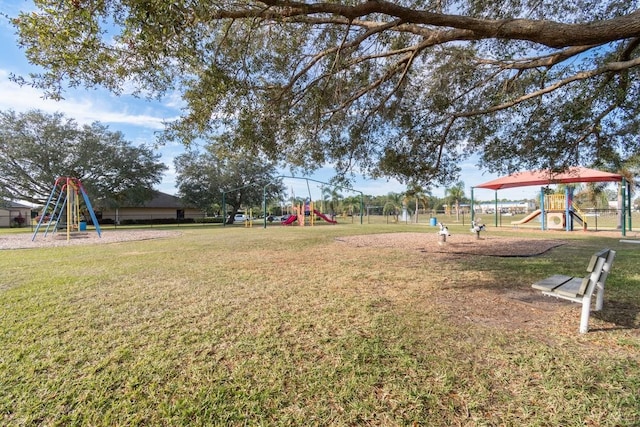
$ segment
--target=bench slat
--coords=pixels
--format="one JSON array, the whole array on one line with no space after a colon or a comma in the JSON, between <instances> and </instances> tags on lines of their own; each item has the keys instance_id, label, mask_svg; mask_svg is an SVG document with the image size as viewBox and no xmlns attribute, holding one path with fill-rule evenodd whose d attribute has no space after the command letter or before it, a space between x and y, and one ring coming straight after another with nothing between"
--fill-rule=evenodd
<instances>
[{"instance_id":1,"label":"bench slat","mask_svg":"<svg viewBox=\"0 0 640 427\"><path fill-rule=\"evenodd\" d=\"M608 249L603 249L591 256L587 269L587 272L593 272L595 267L598 260L598 258L602 258L606 259L610 250Z\"/></svg>"},{"instance_id":2,"label":"bench slat","mask_svg":"<svg viewBox=\"0 0 640 427\"><path fill-rule=\"evenodd\" d=\"M574 278L566 282L560 286L554 289L553 292L563 296L574 297L579 297L583 296L586 289L589 283L589 276L584 278Z\"/></svg>"},{"instance_id":3,"label":"bench slat","mask_svg":"<svg viewBox=\"0 0 640 427\"><path fill-rule=\"evenodd\" d=\"M574 277L563 275L554 275L533 284L532 287L539 290L546 291L551 291L556 288L571 280Z\"/></svg>"},{"instance_id":4,"label":"bench slat","mask_svg":"<svg viewBox=\"0 0 640 427\"><path fill-rule=\"evenodd\" d=\"M593 272L597 262L598 258L599 258L597 254L591 256L588 266L586 271L591 273L592 272Z\"/></svg>"}]
</instances>

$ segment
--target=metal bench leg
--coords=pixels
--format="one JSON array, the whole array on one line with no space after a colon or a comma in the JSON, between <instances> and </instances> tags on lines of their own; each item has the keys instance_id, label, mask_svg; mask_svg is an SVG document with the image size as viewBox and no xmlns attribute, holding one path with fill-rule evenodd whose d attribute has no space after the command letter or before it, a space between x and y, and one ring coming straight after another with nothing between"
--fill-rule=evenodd
<instances>
[{"instance_id":1,"label":"metal bench leg","mask_svg":"<svg viewBox=\"0 0 640 427\"><path fill-rule=\"evenodd\" d=\"M596 286L596 298L595 311L598 311L602 310L603 306L604 296L604 286L599 283Z\"/></svg>"},{"instance_id":2,"label":"metal bench leg","mask_svg":"<svg viewBox=\"0 0 640 427\"><path fill-rule=\"evenodd\" d=\"M588 333L588 325L590 313L591 305L591 301L589 297L584 297L582 302L582 306L580 326L579 333Z\"/></svg>"}]
</instances>

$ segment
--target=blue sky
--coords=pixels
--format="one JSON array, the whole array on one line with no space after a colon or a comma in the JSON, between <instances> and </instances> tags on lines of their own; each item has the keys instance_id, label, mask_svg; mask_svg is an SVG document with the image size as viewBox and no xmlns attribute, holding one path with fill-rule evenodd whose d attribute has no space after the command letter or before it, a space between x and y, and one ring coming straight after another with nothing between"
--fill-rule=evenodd
<instances>
[{"instance_id":1,"label":"blue sky","mask_svg":"<svg viewBox=\"0 0 640 427\"><path fill-rule=\"evenodd\" d=\"M48 113L61 112L81 124L98 121L108 126L110 130L122 132L127 140L134 144L155 144L155 133L162 131L163 121L169 121L179 116L182 102L178 97L167 97L160 101L150 101L138 99L127 95L116 96L104 90L68 90L63 101L43 100L41 91L28 87L21 87L9 80L9 74L25 75L38 70L26 61L22 51L17 46L14 31L5 17L0 17L0 102L0 110L5 111L10 109L19 112L38 109ZM169 168L157 189L170 194L176 194L173 158L186 150L181 144L170 144L158 148L162 160ZM384 195L390 192L403 192L407 187L394 180L368 180L358 176L352 187L366 194L375 195ZM466 160L461 163L462 172L460 179L466 184L465 193L468 197L472 194L470 187L497 178L497 176L479 171L472 160ZM310 183L308 188L304 181L296 180L284 180L287 187L292 188L297 195L307 195L310 189L313 198L319 198L320 190L318 184ZM537 197L537 188L526 187L518 189L500 191L497 197L517 200ZM14 17L20 9L31 9L32 5L30 1L0 0L0 11ZM327 182L334 174L333 168L327 167L315 172L308 177L320 181ZM475 190L474 197L479 200L492 200L495 192L487 190ZM443 196L445 188L433 188L433 195ZM283 171L283 175L290 174Z\"/></svg>"}]
</instances>

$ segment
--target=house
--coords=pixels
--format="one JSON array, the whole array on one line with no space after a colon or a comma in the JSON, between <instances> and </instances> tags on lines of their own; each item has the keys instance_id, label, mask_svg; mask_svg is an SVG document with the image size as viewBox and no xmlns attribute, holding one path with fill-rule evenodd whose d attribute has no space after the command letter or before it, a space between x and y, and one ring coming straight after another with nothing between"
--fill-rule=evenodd
<instances>
[{"instance_id":1,"label":"house","mask_svg":"<svg viewBox=\"0 0 640 427\"><path fill-rule=\"evenodd\" d=\"M204 211L187 205L178 197L168 194L156 191L153 198L140 206L123 207L112 209L104 209L101 211L96 211L96 215L100 223L109 224L162 223L189 222L193 222L197 218L203 218L205 215Z\"/></svg>"},{"instance_id":2,"label":"house","mask_svg":"<svg viewBox=\"0 0 640 427\"><path fill-rule=\"evenodd\" d=\"M31 207L15 202L0 200L0 227L4 228L11 227L29 226L31 219Z\"/></svg>"}]
</instances>

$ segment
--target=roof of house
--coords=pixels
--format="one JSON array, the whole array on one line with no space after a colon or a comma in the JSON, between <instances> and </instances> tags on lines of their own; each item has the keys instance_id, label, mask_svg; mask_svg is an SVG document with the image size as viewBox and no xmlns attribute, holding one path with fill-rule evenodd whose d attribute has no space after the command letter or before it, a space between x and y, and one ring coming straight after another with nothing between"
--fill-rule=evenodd
<instances>
[{"instance_id":1,"label":"roof of house","mask_svg":"<svg viewBox=\"0 0 640 427\"><path fill-rule=\"evenodd\" d=\"M13 201L4 200L0 200L0 209L33 209L29 206Z\"/></svg>"},{"instance_id":2,"label":"roof of house","mask_svg":"<svg viewBox=\"0 0 640 427\"><path fill-rule=\"evenodd\" d=\"M539 185L560 184L591 182L619 182L623 179L621 175L582 167L575 167L561 173L552 173L548 171L530 171L520 172L500 178L475 186L475 188L483 188L496 190L509 188Z\"/></svg>"},{"instance_id":3,"label":"roof of house","mask_svg":"<svg viewBox=\"0 0 640 427\"><path fill-rule=\"evenodd\" d=\"M151 208L182 208L186 207L184 203L181 198L168 194L157 191L155 191L152 199L144 203L142 207Z\"/></svg>"}]
</instances>

